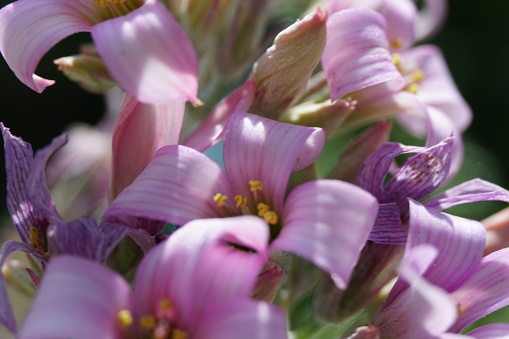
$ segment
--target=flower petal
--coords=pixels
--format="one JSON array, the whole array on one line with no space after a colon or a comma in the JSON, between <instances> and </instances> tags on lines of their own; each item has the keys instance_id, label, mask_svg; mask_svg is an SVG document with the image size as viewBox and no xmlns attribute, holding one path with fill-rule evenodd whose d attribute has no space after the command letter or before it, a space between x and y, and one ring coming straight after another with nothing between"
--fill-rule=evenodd
<instances>
[{"instance_id":1,"label":"flower petal","mask_svg":"<svg viewBox=\"0 0 509 339\"><path fill-rule=\"evenodd\" d=\"M6 327L12 334L17 334L17 329L16 320L12 308L11 303L8 296L5 284L4 277L7 273L3 272L0 276L0 324ZM25 244L14 241L8 241L3 244L0 253L0 267L4 267L4 262L8 256L12 253L16 251L22 251L34 256L37 260L41 261L44 260L40 254L36 251L30 247Z\"/></svg>"},{"instance_id":2,"label":"flower petal","mask_svg":"<svg viewBox=\"0 0 509 339\"><path fill-rule=\"evenodd\" d=\"M146 255L139 267L135 283L135 298L140 314L155 314L160 300L169 299L175 305L177 321L180 327L188 329L193 328L200 317L207 308L232 299L249 298L254 288L259 271L268 258L267 248L268 244L268 226L262 219L252 216L241 216L230 218L195 220L178 229L164 242Z\"/></svg>"},{"instance_id":3,"label":"flower petal","mask_svg":"<svg viewBox=\"0 0 509 339\"><path fill-rule=\"evenodd\" d=\"M509 305L509 247L495 252L483 258L476 271L465 284L452 293L452 296L459 306L460 312L459 316L455 324L451 328L451 332L458 332L466 326L476 320L488 314L505 306Z\"/></svg>"},{"instance_id":4,"label":"flower petal","mask_svg":"<svg viewBox=\"0 0 509 339\"><path fill-rule=\"evenodd\" d=\"M366 242L373 226L378 207L376 200L371 194L349 183L333 180L317 180L302 184L291 192L286 202L285 211L282 230L270 247L289 251L299 255L332 274L336 284L341 289L346 288L353 269Z\"/></svg>"},{"instance_id":5,"label":"flower petal","mask_svg":"<svg viewBox=\"0 0 509 339\"><path fill-rule=\"evenodd\" d=\"M372 230L368 239L377 243L401 245L406 243L407 237L407 231L402 223L400 210L396 204L392 203L384 203L379 205L377 216Z\"/></svg>"},{"instance_id":6,"label":"flower petal","mask_svg":"<svg viewBox=\"0 0 509 339\"><path fill-rule=\"evenodd\" d=\"M216 194L220 193L232 198L231 189L224 173L220 167L205 155L185 146L170 145L161 148L155 155L153 159L145 169L130 186L125 189L111 204L103 217L103 221L115 216L124 215L149 218L181 225L194 219L227 216L229 211L225 207L218 207L213 199Z\"/></svg>"},{"instance_id":7,"label":"flower petal","mask_svg":"<svg viewBox=\"0 0 509 339\"><path fill-rule=\"evenodd\" d=\"M509 339L509 324L505 323L500 323L498 324L490 324L479 327L467 333L467 335L473 338L480 339Z\"/></svg>"},{"instance_id":8,"label":"flower petal","mask_svg":"<svg viewBox=\"0 0 509 339\"><path fill-rule=\"evenodd\" d=\"M445 20L447 14L448 8L448 2L445 0L424 0L424 8L419 11L419 15L417 19L416 26L416 39L421 40L431 38L442 26Z\"/></svg>"},{"instance_id":9,"label":"flower petal","mask_svg":"<svg viewBox=\"0 0 509 339\"><path fill-rule=\"evenodd\" d=\"M37 66L42 57L58 42L74 33L90 30L93 23L93 17L97 18L99 6L94 2L90 1L42 0L18 0L7 5L0 10L0 50L10 68L23 83L35 91L40 93L48 86L52 85L54 81L42 78L34 74Z\"/></svg>"},{"instance_id":10,"label":"flower petal","mask_svg":"<svg viewBox=\"0 0 509 339\"><path fill-rule=\"evenodd\" d=\"M193 330L193 337L200 338L212 338L235 339L239 338L254 339L263 339L267 338L282 339L288 338L285 314L282 310L273 305L266 303L245 299L227 302L207 309L200 320L195 333Z\"/></svg>"},{"instance_id":11,"label":"flower petal","mask_svg":"<svg viewBox=\"0 0 509 339\"><path fill-rule=\"evenodd\" d=\"M195 104L200 103L197 98L198 82L198 64L192 43L164 5L158 1L150 0L141 7L126 15L102 22L94 26L91 31L94 42L100 55L114 80L128 93L143 103L154 104L162 104L184 98Z\"/></svg>"},{"instance_id":12,"label":"flower petal","mask_svg":"<svg viewBox=\"0 0 509 339\"><path fill-rule=\"evenodd\" d=\"M113 135L113 157L112 190L113 197L115 197L137 177L148 164L157 150L165 145L178 144L181 129L184 116L185 100L176 100L167 104L155 105L141 104L133 97L126 95L115 124Z\"/></svg>"},{"instance_id":13,"label":"flower petal","mask_svg":"<svg viewBox=\"0 0 509 339\"><path fill-rule=\"evenodd\" d=\"M445 210L451 207L462 204L486 201L498 201L509 202L509 191L495 184L477 178L463 183L452 188L424 202L425 206L441 210Z\"/></svg>"},{"instance_id":14,"label":"flower petal","mask_svg":"<svg viewBox=\"0 0 509 339\"><path fill-rule=\"evenodd\" d=\"M47 268L38 293L26 318L19 339L38 338L74 338L78 339L95 338L118 338L120 334L120 327L117 316L120 310L131 308L130 287L122 278L114 272L94 262L72 256L60 256L52 259Z\"/></svg>"},{"instance_id":15,"label":"flower petal","mask_svg":"<svg viewBox=\"0 0 509 339\"><path fill-rule=\"evenodd\" d=\"M228 120L235 111L248 111L253 101L256 88L254 80L248 80L240 87L219 102L195 130L186 138L182 144L202 152L209 148L218 142L222 136Z\"/></svg>"},{"instance_id":16,"label":"flower petal","mask_svg":"<svg viewBox=\"0 0 509 339\"><path fill-rule=\"evenodd\" d=\"M389 51L385 31L385 21L380 14L372 10L364 8L355 8L341 11L331 14L327 22L327 41L322 58L322 63L331 92L331 100L334 101L352 92L382 83L392 81L391 87L401 89L404 85L404 81L394 64Z\"/></svg>"},{"instance_id":17,"label":"flower petal","mask_svg":"<svg viewBox=\"0 0 509 339\"><path fill-rule=\"evenodd\" d=\"M412 45L414 41L414 27L417 10L415 3L410 0L385 0L382 13L387 23L386 33L391 49L395 51L406 49Z\"/></svg>"},{"instance_id":18,"label":"flower petal","mask_svg":"<svg viewBox=\"0 0 509 339\"><path fill-rule=\"evenodd\" d=\"M228 122L224 145L224 162L227 174L236 194L241 194L245 196L251 196L249 180L258 180L262 182L263 190L259 192L260 200L267 204L274 204L275 211L281 211L288 181L291 172L308 166L314 162L321 152L325 141L325 135L322 129L299 126L280 122L241 112L236 112Z\"/></svg>"}]
</instances>

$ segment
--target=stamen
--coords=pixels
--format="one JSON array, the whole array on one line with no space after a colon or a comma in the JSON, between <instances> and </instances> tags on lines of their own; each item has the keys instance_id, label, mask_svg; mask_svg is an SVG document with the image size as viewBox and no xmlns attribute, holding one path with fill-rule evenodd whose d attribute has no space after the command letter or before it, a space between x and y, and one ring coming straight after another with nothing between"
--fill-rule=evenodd
<instances>
[{"instance_id":1,"label":"stamen","mask_svg":"<svg viewBox=\"0 0 509 339\"><path fill-rule=\"evenodd\" d=\"M224 206L224 202L226 201L228 197L226 195L219 193L217 193L213 198L214 202L216 202L217 206L220 207Z\"/></svg>"},{"instance_id":2,"label":"stamen","mask_svg":"<svg viewBox=\"0 0 509 339\"><path fill-rule=\"evenodd\" d=\"M278 216L276 212L274 211L268 211L264 213L262 217L263 217L266 222L272 225L276 225L278 221Z\"/></svg>"},{"instance_id":3,"label":"stamen","mask_svg":"<svg viewBox=\"0 0 509 339\"><path fill-rule=\"evenodd\" d=\"M258 214L258 216L264 217L262 216L270 210L270 209L268 205L263 203L259 203L257 206Z\"/></svg>"},{"instance_id":4,"label":"stamen","mask_svg":"<svg viewBox=\"0 0 509 339\"><path fill-rule=\"evenodd\" d=\"M236 206L237 208L246 206L247 202L247 198L244 196L240 195L236 195L234 198L235 202L236 202Z\"/></svg>"},{"instance_id":5,"label":"stamen","mask_svg":"<svg viewBox=\"0 0 509 339\"><path fill-rule=\"evenodd\" d=\"M391 42L391 43L394 48L398 49L402 47L404 42L405 41L401 38L397 38L395 39Z\"/></svg>"},{"instance_id":6,"label":"stamen","mask_svg":"<svg viewBox=\"0 0 509 339\"><path fill-rule=\"evenodd\" d=\"M44 243L40 238L39 234L40 234L39 230L35 227L34 226L30 226L29 232L29 236L30 240L29 246L34 249L39 251L40 253L45 254L45 247Z\"/></svg>"},{"instance_id":7,"label":"stamen","mask_svg":"<svg viewBox=\"0 0 509 339\"><path fill-rule=\"evenodd\" d=\"M458 316L460 316L464 313L461 307L461 303L459 303L456 305L457 309Z\"/></svg>"},{"instance_id":8,"label":"stamen","mask_svg":"<svg viewBox=\"0 0 509 339\"><path fill-rule=\"evenodd\" d=\"M100 7L104 8L108 7L110 3L115 4L117 4L125 2L125 0L97 0L97 3Z\"/></svg>"},{"instance_id":9,"label":"stamen","mask_svg":"<svg viewBox=\"0 0 509 339\"><path fill-rule=\"evenodd\" d=\"M117 318L120 326L123 328L127 328L131 326L133 322L133 318L131 313L129 310L123 309L125 310L120 310L117 314Z\"/></svg>"},{"instance_id":10,"label":"stamen","mask_svg":"<svg viewBox=\"0 0 509 339\"><path fill-rule=\"evenodd\" d=\"M262 181L256 180L250 180L249 183L250 187L250 191L252 192L261 191L263 190L263 186L261 182Z\"/></svg>"},{"instance_id":11,"label":"stamen","mask_svg":"<svg viewBox=\"0 0 509 339\"><path fill-rule=\"evenodd\" d=\"M156 319L151 315L145 315L140 318L139 323L140 327L146 330L152 330L156 325Z\"/></svg>"},{"instance_id":12,"label":"stamen","mask_svg":"<svg viewBox=\"0 0 509 339\"><path fill-rule=\"evenodd\" d=\"M173 329L171 333L171 339L186 339L189 337L188 333L179 329Z\"/></svg>"},{"instance_id":13,"label":"stamen","mask_svg":"<svg viewBox=\"0 0 509 339\"><path fill-rule=\"evenodd\" d=\"M417 94L417 93L419 90L419 85L415 83L413 83L409 85L408 84L407 89L410 93Z\"/></svg>"},{"instance_id":14,"label":"stamen","mask_svg":"<svg viewBox=\"0 0 509 339\"><path fill-rule=\"evenodd\" d=\"M173 307L173 306L172 302L168 299L164 299L159 302L159 308L163 311L167 311L172 309Z\"/></svg>"},{"instance_id":15,"label":"stamen","mask_svg":"<svg viewBox=\"0 0 509 339\"><path fill-rule=\"evenodd\" d=\"M413 71L412 76L415 82L418 83L423 80L424 77L424 73L421 69L417 69Z\"/></svg>"},{"instance_id":16,"label":"stamen","mask_svg":"<svg viewBox=\"0 0 509 339\"><path fill-rule=\"evenodd\" d=\"M398 66L399 62L400 64L401 59L401 55L397 53L393 53L395 54L392 54L392 60L395 65Z\"/></svg>"}]
</instances>

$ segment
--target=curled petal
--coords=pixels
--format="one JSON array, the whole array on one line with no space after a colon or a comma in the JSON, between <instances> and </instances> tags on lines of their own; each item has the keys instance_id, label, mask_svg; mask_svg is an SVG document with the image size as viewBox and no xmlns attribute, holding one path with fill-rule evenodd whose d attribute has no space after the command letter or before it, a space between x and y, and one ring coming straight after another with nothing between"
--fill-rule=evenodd
<instances>
[{"instance_id":1,"label":"curled petal","mask_svg":"<svg viewBox=\"0 0 509 339\"><path fill-rule=\"evenodd\" d=\"M466 326L476 320L492 312L509 305L509 247L495 252L483 258L476 271L465 284L452 293L453 299L457 302L460 313L456 322L451 328L451 332L458 332Z\"/></svg>"},{"instance_id":2,"label":"curled petal","mask_svg":"<svg viewBox=\"0 0 509 339\"><path fill-rule=\"evenodd\" d=\"M416 38L419 40L430 38L441 28L445 20L447 13L448 9L448 5L446 0L425 0L423 9L419 11L419 15L417 19L416 26Z\"/></svg>"},{"instance_id":3,"label":"curled petal","mask_svg":"<svg viewBox=\"0 0 509 339\"><path fill-rule=\"evenodd\" d=\"M325 141L325 135L322 129L299 126L280 122L241 112L236 112L228 122L224 145L224 160L226 171L236 193L247 196L251 196L249 180L258 180L262 182L263 186L261 193L264 202L268 204L273 203L276 211L281 211L287 184L291 172L308 166L316 160L321 152Z\"/></svg>"},{"instance_id":4,"label":"curled petal","mask_svg":"<svg viewBox=\"0 0 509 339\"><path fill-rule=\"evenodd\" d=\"M268 226L262 219L252 216L241 216L230 218L195 220L185 225L172 234L166 241L148 253L139 267L136 279L135 297L140 314L157 312L158 303L164 299L169 299L178 311L176 321L184 328L192 328L207 308L232 299L249 298L254 288L259 271L268 258Z\"/></svg>"},{"instance_id":5,"label":"curled petal","mask_svg":"<svg viewBox=\"0 0 509 339\"><path fill-rule=\"evenodd\" d=\"M267 303L245 299L226 302L210 308L203 315L200 320L196 330L193 334L198 338L212 338L235 339L239 338L254 339L263 339L267 338L282 339L288 338L285 316L284 312L275 306Z\"/></svg>"},{"instance_id":6,"label":"curled petal","mask_svg":"<svg viewBox=\"0 0 509 339\"><path fill-rule=\"evenodd\" d=\"M369 240L383 244L396 244L401 245L406 243L407 239L407 231L402 223L400 210L396 204L392 203L384 203L379 206L378 213L372 230L369 236Z\"/></svg>"},{"instance_id":7,"label":"curled petal","mask_svg":"<svg viewBox=\"0 0 509 339\"><path fill-rule=\"evenodd\" d=\"M468 337L479 339L509 339L509 324L505 323L501 324L490 324L479 327L467 333Z\"/></svg>"},{"instance_id":8,"label":"curled petal","mask_svg":"<svg viewBox=\"0 0 509 339\"><path fill-rule=\"evenodd\" d=\"M137 177L148 164L157 150L163 146L174 144L178 144L179 137L184 115L185 104L184 100L176 100L168 104L152 105L139 103L134 97L126 95L115 124L113 135L113 157L112 190L113 197L115 197Z\"/></svg>"},{"instance_id":9,"label":"curled petal","mask_svg":"<svg viewBox=\"0 0 509 339\"><path fill-rule=\"evenodd\" d=\"M286 250L299 255L332 274L338 288L344 289L347 285L354 267L357 262L361 251L367 240L375 219L378 207L376 200L371 194L351 184L334 180L317 180L300 185L290 193L285 206L284 226L276 240L272 243L272 247Z\"/></svg>"},{"instance_id":10,"label":"curled petal","mask_svg":"<svg viewBox=\"0 0 509 339\"><path fill-rule=\"evenodd\" d=\"M387 30L386 30L389 43L391 49L397 51L406 49L412 45L414 41L414 27L417 10L415 3L411 0L385 0L382 13L386 19L387 25Z\"/></svg>"},{"instance_id":11,"label":"curled petal","mask_svg":"<svg viewBox=\"0 0 509 339\"><path fill-rule=\"evenodd\" d=\"M331 92L331 100L334 101L352 92L373 86L382 83L391 82L391 88L401 89L404 85L404 81L394 64L389 51L385 33L385 23L383 17L373 10L362 8L356 8L340 11L332 14L327 22L327 41L322 58L322 62Z\"/></svg>"},{"instance_id":12,"label":"curled petal","mask_svg":"<svg viewBox=\"0 0 509 339\"><path fill-rule=\"evenodd\" d=\"M129 285L116 273L94 262L72 256L54 257L47 268L38 293L26 318L19 339L40 338L74 338L78 339L95 338L116 338L120 337L121 329L118 320L118 312L122 310L130 310L131 293Z\"/></svg>"},{"instance_id":13,"label":"curled petal","mask_svg":"<svg viewBox=\"0 0 509 339\"><path fill-rule=\"evenodd\" d=\"M101 9L93 1L40 0L36 1L30 0L20 0L11 3L0 10L0 50L10 68L23 83L35 91L40 93L48 86L52 85L54 81L42 78L34 74L37 66L42 57L57 43L66 37L78 32L89 31L98 14L96 10Z\"/></svg>"},{"instance_id":14,"label":"curled petal","mask_svg":"<svg viewBox=\"0 0 509 339\"><path fill-rule=\"evenodd\" d=\"M193 149L184 146L170 145L161 148L155 155L153 159L145 169L130 186L123 190L117 198L113 200L102 219L107 220L111 217L122 215L142 217L173 223L180 225L195 219L228 216L228 210L220 207L213 201L215 194L220 193L233 200L232 191L225 175L220 167L205 155Z\"/></svg>"},{"instance_id":15,"label":"curled petal","mask_svg":"<svg viewBox=\"0 0 509 339\"><path fill-rule=\"evenodd\" d=\"M94 26L91 31L97 50L113 78L124 90L142 103L155 104L162 104L184 98L196 105L200 102L197 97L198 83L198 63L192 44L171 14L160 1L149 1L141 7L126 15L102 22Z\"/></svg>"}]
</instances>

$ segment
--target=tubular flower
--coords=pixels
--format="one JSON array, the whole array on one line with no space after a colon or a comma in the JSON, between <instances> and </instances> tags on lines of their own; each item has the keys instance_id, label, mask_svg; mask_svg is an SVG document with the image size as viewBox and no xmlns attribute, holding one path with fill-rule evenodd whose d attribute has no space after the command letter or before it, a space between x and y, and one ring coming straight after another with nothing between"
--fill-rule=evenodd
<instances>
[{"instance_id":1,"label":"tubular flower","mask_svg":"<svg viewBox=\"0 0 509 339\"><path fill-rule=\"evenodd\" d=\"M268 229L266 224L257 218L245 216L236 218L194 221L173 233L169 238L146 254L138 268L133 291L122 277L105 267L91 261L72 256L58 256L50 262L36 298L25 320L19 338L73 338L77 339L100 338L222 338L287 338L284 312L273 305L250 299L258 273L268 256L267 247Z\"/></svg>"},{"instance_id":2,"label":"tubular flower","mask_svg":"<svg viewBox=\"0 0 509 339\"><path fill-rule=\"evenodd\" d=\"M486 232L480 222L441 213L411 200L410 205L410 224L409 239L399 272L400 276L382 307L374 323L379 332L379 338L423 338L446 338L463 337L458 334L470 323L492 312L509 304L509 287L507 270L509 263L508 249L503 249L483 257L484 244ZM499 336L485 336L488 334L507 333L507 324L496 325L492 324L467 333L466 337L475 338L494 338Z\"/></svg>"},{"instance_id":3,"label":"tubular flower","mask_svg":"<svg viewBox=\"0 0 509 339\"><path fill-rule=\"evenodd\" d=\"M271 227L271 248L289 251L304 257L335 276L338 287L344 287L348 281L353 267L372 227L377 206L372 196L356 186L336 180L314 180L296 187L286 198L287 183L291 172L308 166L313 163L321 151L325 139L323 130L281 123L254 115L237 112L231 118L226 128L224 146L225 172L215 163L204 155L188 147L174 145L161 148L141 175L112 202L109 212L117 216L126 215L161 220L181 225L193 219L242 215L256 215L265 220ZM105 214L102 220L107 220L109 214Z\"/></svg>"},{"instance_id":4,"label":"tubular flower","mask_svg":"<svg viewBox=\"0 0 509 339\"><path fill-rule=\"evenodd\" d=\"M197 92L198 63L192 44L168 10L157 0L91 0L70 2L65 0L20 0L6 6L0 10L0 50L10 68L23 83L35 91L40 92L55 82L33 74L40 60L48 50L61 40L72 34L79 32L90 32L98 53L112 77L122 89L143 103L156 104L166 103L179 98L186 99L198 105Z\"/></svg>"}]
</instances>

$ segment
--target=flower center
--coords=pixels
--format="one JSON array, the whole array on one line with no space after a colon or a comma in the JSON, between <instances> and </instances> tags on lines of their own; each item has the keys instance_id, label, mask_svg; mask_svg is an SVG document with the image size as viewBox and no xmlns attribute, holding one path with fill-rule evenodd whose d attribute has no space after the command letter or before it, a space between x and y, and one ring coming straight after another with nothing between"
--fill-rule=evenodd
<instances>
[{"instance_id":1,"label":"flower center","mask_svg":"<svg viewBox=\"0 0 509 339\"><path fill-rule=\"evenodd\" d=\"M230 208L236 215L237 213L248 215L257 215L264 219L269 225L277 225L279 219L278 215L269 205L262 201L261 193L263 190L263 185L261 181L257 180L249 180L249 184L251 196L235 195L233 199L235 203L235 207L228 205L228 197L222 193L218 193L214 195L213 200L218 207L223 207ZM249 209L250 201L256 209L256 210Z\"/></svg>"},{"instance_id":2,"label":"flower center","mask_svg":"<svg viewBox=\"0 0 509 339\"><path fill-rule=\"evenodd\" d=\"M424 79L425 75L422 69L416 67L412 67L408 65L403 65L401 62L401 55L395 52L392 56L392 60L398 70L406 81L406 86L402 89L414 94L417 94L419 90L419 83Z\"/></svg>"}]
</instances>

